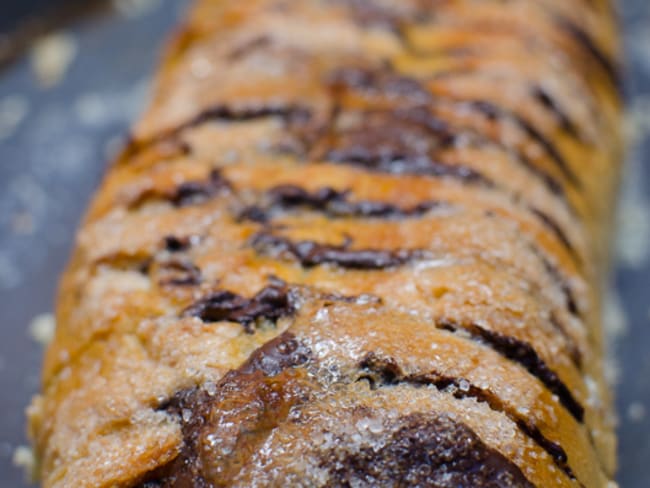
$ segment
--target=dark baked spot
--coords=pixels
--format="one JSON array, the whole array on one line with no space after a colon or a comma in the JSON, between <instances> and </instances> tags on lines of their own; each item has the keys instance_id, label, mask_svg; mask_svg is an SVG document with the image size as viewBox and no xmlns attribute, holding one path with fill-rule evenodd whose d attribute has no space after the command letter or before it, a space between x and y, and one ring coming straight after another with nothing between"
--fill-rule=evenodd
<instances>
[{"instance_id":1,"label":"dark baked spot","mask_svg":"<svg viewBox=\"0 0 650 488\"><path fill-rule=\"evenodd\" d=\"M299 368L311 359L311 351L289 333L285 332L253 353L247 362L239 368L226 374L218 384L180 391L164 404L160 405L158 409L176 417L181 425L183 444L178 457L168 464L149 474L145 482L161 488L213 488L230 486L238 473L275 427L286 420L291 408L309 400L311 387L304 368ZM224 428L225 424L237 428Z\"/></svg>"},{"instance_id":2,"label":"dark baked spot","mask_svg":"<svg viewBox=\"0 0 650 488\"><path fill-rule=\"evenodd\" d=\"M344 443L323 455L320 467L329 472L328 486L343 487L360 486L387 486L453 488L534 488L514 463L494 449L488 446L466 425L456 421L444 414L432 413L416 413L399 418L389 438L379 448L363 447L356 451L347 451Z\"/></svg>"},{"instance_id":3,"label":"dark baked spot","mask_svg":"<svg viewBox=\"0 0 650 488\"><path fill-rule=\"evenodd\" d=\"M371 379L371 383L375 388L389 386L397 384L408 384L416 386L434 386L437 390L447 392L460 399L469 398L488 404L492 410L503 413L519 427L522 432L528 436L550 455L557 466L571 479L576 479L568 463L568 458L563 448L557 443L545 437L537 427L527 419L522 417L516 410L507 406L499 397L489 390L475 386L465 379L445 376L434 371L430 372L406 375L393 358L384 358L370 352L359 364L361 371L359 379ZM387 378L388 382L383 382L382 378Z\"/></svg>"},{"instance_id":4,"label":"dark baked spot","mask_svg":"<svg viewBox=\"0 0 650 488\"><path fill-rule=\"evenodd\" d=\"M337 245L321 244L317 242L308 240L294 242L289 239L273 235L265 232L261 232L255 235L251 242L254 249L263 254L279 258L294 259L306 267L311 267L324 264L333 264L343 268L373 270L389 268L402 265L425 256L424 250L389 250L367 249L350 249L349 244Z\"/></svg>"},{"instance_id":5,"label":"dark baked spot","mask_svg":"<svg viewBox=\"0 0 650 488\"><path fill-rule=\"evenodd\" d=\"M332 218L358 217L395 219L421 216L442 203L434 201L429 201L407 208L401 208L388 202L366 200L354 201L350 200L348 191L341 191L328 187L323 187L311 192L299 186L293 185L281 185L273 188L267 192L267 204L263 207L258 205L247 208L241 216L250 220L261 222L268 222L276 211L304 208L322 213Z\"/></svg>"},{"instance_id":6,"label":"dark baked spot","mask_svg":"<svg viewBox=\"0 0 650 488\"><path fill-rule=\"evenodd\" d=\"M471 338L487 345L504 357L522 366L532 375L541 381L552 393L556 395L561 403L577 421L584 422L584 407L575 398L568 388L555 372L550 369L529 343L486 329L475 324L460 324L446 320L441 320L436 323L436 327L453 332L463 331L470 334Z\"/></svg>"},{"instance_id":7,"label":"dark baked spot","mask_svg":"<svg viewBox=\"0 0 650 488\"><path fill-rule=\"evenodd\" d=\"M211 171L207 180L201 181L191 181L180 184L169 198L174 205L180 207L201 203L209 199L221 191L230 188L229 182L223 178L220 170L215 169Z\"/></svg>"},{"instance_id":8,"label":"dark baked spot","mask_svg":"<svg viewBox=\"0 0 650 488\"><path fill-rule=\"evenodd\" d=\"M212 293L196 302L182 312L183 316L195 316L206 322L232 321L242 324L247 332L254 333L254 324L260 319L275 321L281 318L293 314L295 307L295 299L290 289L285 283L274 281L249 299L228 291L219 291Z\"/></svg>"}]
</instances>

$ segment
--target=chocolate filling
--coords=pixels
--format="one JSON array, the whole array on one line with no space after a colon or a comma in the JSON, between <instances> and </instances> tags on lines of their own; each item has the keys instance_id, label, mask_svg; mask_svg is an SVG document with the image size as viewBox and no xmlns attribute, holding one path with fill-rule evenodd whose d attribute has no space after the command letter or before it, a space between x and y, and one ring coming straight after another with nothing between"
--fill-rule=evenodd
<instances>
[{"instance_id":1,"label":"chocolate filling","mask_svg":"<svg viewBox=\"0 0 650 488\"><path fill-rule=\"evenodd\" d=\"M273 102L252 102L248 105L244 105L240 107L234 107L226 105L217 105L206 109L190 120L183 124L172 132L177 133L188 128L199 126L208 121L213 121L242 122L271 117L278 117L290 123L300 124L309 121L311 117L311 110L305 107Z\"/></svg>"},{"instance_id":2,"label":"chocolate filling","mask_svg":"<svg viewBox=\"0 0 650 488\"><path fill-rule=\"evenodd\" d=\"M274 428L286 419L292 407L305 402L309 397L309 381L302 370L292 369L308 362L311 357L311 350L298 341L292 334L285 332L252 353L249 359L241 367L226 374L217 385L180 391L158 409L177 417L180 423L183 440L181 451L177 458L147 475L140 487L181 488L213 488L230 486L241 468L249 459L251 453L255 452ZM236 429L225 428L224 425L235 425ZM219 440L216 449L214 438Z\"/></svg>"},{"instance_id":3,"label":"chocolate filling","mask_svg":"<svg viewBox=\"0 0 650 488\"><path fill-rule=\"evenodd\" d=\"M365 69L348 67L333 72L329 77L328 82L335 93L351 89L367 93L372 96L386 97L388 99L400 98L402 105L413 106L415 110L426 111L427 109L422 107L433 102L432 96L422 84L415 79L399 75L388 70L382 71L373 71ZM483 143L489 142L513 155L518 163L522 165L543 181L544 185L555 195L559 196L566 205L571 206L566 196L563 186L556 178L533 163L523 154L522 150L516 147L507 147L500 141L485 134L472 132L473 136ZM496 106L473 106L469 107L485 112L490 107L487 115L492 119L505 116L505 111L501 109L497 110ZM526 127L521 126L521 121L518 117L511 120L526 132ZM459 133L467 130L459 128L454 129L448 128L449 133Z\"/></svg>"},{"instance_id":4,"label":"chocolate filling","mask_svg":"<svg viewBox=\"0 0 650 488\"><path fill-rule=\"evenodd\" d=\"M188 250L191 246L191 241L189 237L180 237L169 235L164 238L164 246L166 250L173 253L182 252Z\"/></svg>"},{"instance_id":5,"label":"chocolate filling","mask_svg":"<svg viewBox=\"0 0 650 488\"><path fill-rule=\"evenodd\" d=\"M344 487L359 486L383 486L455 488L463 487L482 488L534 488L516 465L496 450L488 446L467 426L443 414L431 413L416 413L398 418L395 429L381 446L375 448L363 447L355 451L347 451L344 445L333 449L324 455L320 467L329 472L328 486Z\"/></svg>"},{"instance_id":6,"label":"chocolate filling","mask_svg":"<svg viewBox=\"0 0 650 488\"><path fill-rule=\"evenodd\" d=\"M156 269L159 276L159 282L161 286L195 286L200 284L202 280L201 270L197 266L190 262L181 260L174 259L160 263Z\"/></svg>"},{"instance_id":7,"label":"chocolate filling","mask_svg":"<svg viewBox=\"0 0 650 488\"><path fill-rule=\"evenodd\" d=\"M210 172L208 179L204 181L195 181L185 182L179 185L169 199L175 206L180 207L202 203L224 190L230 188L230 183L224 179L219 169L215 169Z\"/></svg>"},{"instance_id":8,"label":"chocolate filling","mask_svg":"<svg viewBox=\"0 0 650 488\"><path fill-rule=\"evenodd\" d=\"M545 437L537 427L514 410L506 405L491 391L473 385L463 378L448 377L434 372L407 376L393 358L381 358L374 353L370 353L359 363L363 373L359 378L369 380L373 389L398 384L410 384L416 386L433 386L440 391L448 391L458 399L471 398L488 404L492 410L503 413L515 423L523 433L528 436L547 452L557 466L571 479L576 479L568 463L568 456L561 446Z\"/></svg>"},{"instance_id":9,"label":"chocolate filling","mask_svg":"<svg viewBox=\"0 0 650 488\"><path fill-rule=\"evenodd\" d=\"M384 269L402 265L425 256L424 250L391 250L361 249L355 250L349 249L349 244L337 245L322 244L309 240L294 242L289 239L262 232L255 235L251 242L252 245L258 252L280 258L296 259L303 267L311 267L324 264L333 264L347 269L376 270Z\"/></svg>"},{"instance_id":10,"label":"chocolate filling","mask_svg":"<svg viewBox=\"0 0 650 488\"><path fill-rule=\"evenodd\" d=\"M192 316L197 317L206 322L230 321L239 323L244 326L245 330L250 333L254 333L254 324L260 319L275 321L283 317L292 315L295 310L295 298L287 285L277 280L261 290L256 295L249 299L228 291L219 291L212 293L196 302L182 312L182 316Z\"/></svg>"},{"instance_id":11,"label":"chocolate filling","mask_svg":"<svg viewBox=\"0 0 650 488\"><path fill-rule=\"evenodd\" d=\"M311 158L362 167L367 169L394 174L409 174L451 178L467 183L491 187L495 184L473 168L462 164L449 164L436 159L436 153L441 148L449 147L457 137L449 129L445 123L433 117L425 107L413 107L402 109L358 112L345 114L345 119L339 115L339 121L335 121L329 133L318 142L312 150Z\"/></svg>"},{"instance_id":12,"label":"chocolate filling","mask_svg":"<svg viewBox=\"0 0 650 488\"><path fill-rule=\"evenodd\" d=\"M423 105L434 101L431 93L416 79L396 73L388 68L380 71L348 66L332 71L328 76L326 81L331 90L336 94L350 89L365 92L371 95L383 97L390 99L400 98L407 104L413 106Z\"/></svg>"},{"instance_id":13,"label":"chocolate filling","mask_svg":"<svg viewBox=\"0 0 650 488\"><path fill-rule=\"evenodd\" d=\"M247 362L236 370L229 373L214 387L195 388L181 391L158 408L178 418L184 442L177 458L147 475L139 488L202 488L231 486L242 469L275 428L287 421L291 409L309 401L314 386L303 368L311 359L312 351L290 333L286 332L253 353ZM379 449L360 448L350 453L345 442L329 450L320 451L314 445L321 473L325 471L328 486L351 486L355 479L371 485L389 481L400 481L400 486L481 487L532 487L515 464L486 444L469 428L443 414L417 413L397 418L386 433L386 440Z\"/></svg>"},{"instance_id":14,"label":"chocolate filling","mask_svg":"<svg viewBox=\"0 0 650 488\"><path fill-rule=\"evenodd\" d=\"M281 185L271 189L268 193L269 204L264 208L257 206L247 208L241 216L259 222L268 222L275 210L287 210L304 207L310 210L318 211L330 217L363 217L389 219L393 218L420 217L441 203L432 201L425 202L409 208L402 208L386 202L365 200L357 201L350 201L349 192L336 190L330 187L323 187L311 192L299 186L293 185Z\"/></svg>"}]
</instances>

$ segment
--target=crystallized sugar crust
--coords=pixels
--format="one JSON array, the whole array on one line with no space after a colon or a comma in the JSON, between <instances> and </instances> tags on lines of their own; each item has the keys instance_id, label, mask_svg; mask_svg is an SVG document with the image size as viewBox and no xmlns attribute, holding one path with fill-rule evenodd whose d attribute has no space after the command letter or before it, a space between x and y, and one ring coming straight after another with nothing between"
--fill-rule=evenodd
<instances>
[{"instance_id":1,"label":"crystallized sugar crust","mask_svg":"<svg viewBox=\"0 0 650 488\"><path fill-rule=\"evenodd\" d=\"M199 0L168 48L149 108L135 127L131 143L108 172L79 232L76 249L61 284L54 337L45 359L42 391L29 408L30 431L44 487L390 486L489 487L608 487L615 471L615 443L609 394L604 380L600 307L612 205L621 161L618 36L608 0L358 0L253 1Z\"/></svg>"}]
</instances>

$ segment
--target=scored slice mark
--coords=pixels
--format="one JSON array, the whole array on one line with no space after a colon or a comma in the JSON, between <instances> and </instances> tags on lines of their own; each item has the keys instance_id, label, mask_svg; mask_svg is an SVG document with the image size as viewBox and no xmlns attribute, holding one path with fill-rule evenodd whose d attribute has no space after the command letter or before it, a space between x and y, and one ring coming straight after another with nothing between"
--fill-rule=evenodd
<instances>
[{"instance_id":1,"label":"scored slice mark","mask_svg":"<svg viewBox=\"0 0 650 488\"><path fill-rule=\"evenodd\" d=\"M559 377L540 357L531 344L517 339L482 327L475 324L460 325L452 321L442 320L436 323L436 327L452 332L465 331L469 333L472 339L484 343L504 357L520 365L545 385L547 389L557 396L560 402L577 421L582 423L584 419L584 408L574 396L566 385Z\"/></svg>"},{"instance_id":2,"label":"scored slice mark","mask_svg":"<svg viewBox=\"0 0 650 488\"><path fill-rule=\"evenodd\" d=\"M571 479L575 480L576 478L568 463L568 456L562 447L557 443L545 437L541 432L529 419L525 419L513 409L504 404L501 399L489 390L475 386L465 379L443 376L434 371L422 374L407 375L393 358L383 358L371 352L360 363L362 374L361 379L367 379L373 388L402 384L410 384L416 386L433 386L440 391L447 391L451 393L457 398L471 398L488 404L492 410L503 413L517 425L521 431L537 443L543 450L547 452L557 466Z\"/></svg>"}]
</instances>

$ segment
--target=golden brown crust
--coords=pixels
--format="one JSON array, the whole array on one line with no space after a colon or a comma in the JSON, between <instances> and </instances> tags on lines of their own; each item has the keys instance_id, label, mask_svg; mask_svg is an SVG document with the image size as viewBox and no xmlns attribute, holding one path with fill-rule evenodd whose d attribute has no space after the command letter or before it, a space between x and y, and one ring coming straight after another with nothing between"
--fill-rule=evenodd
<instances>
[{"instance_id":1,"label":"golden brown crust","mask_svg":"<svg viewBox=\"0 0 650 488\"><path fill-rule=\"evenodd\" d=\"M407 485L608 487L616 465L609 397L602 373L601 284L606 268L608 225L620 164L618 42L611 6L604 0L367 0L252 1L199 0L169 48L150 107L133 131L133 141L109 172L87 214L59 294L56 338L46 354L42 393L28 410L43 486L276 486L281 480L297 486Z\"/></svg>"}]
</instances>

